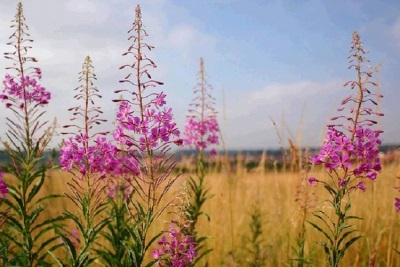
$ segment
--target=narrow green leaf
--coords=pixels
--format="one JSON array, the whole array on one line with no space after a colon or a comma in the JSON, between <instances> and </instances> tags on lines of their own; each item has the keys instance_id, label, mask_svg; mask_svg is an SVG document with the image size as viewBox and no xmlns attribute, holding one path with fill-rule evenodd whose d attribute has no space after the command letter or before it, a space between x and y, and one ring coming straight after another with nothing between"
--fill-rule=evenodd
<instances>
[{"instance_id":1,"label":"narrow green leaf","mask_svg":"<svg viewBox=\"0 0 400 267\"><path fill-rule=\"evenodd\" d=\"M357 230L351 230L343 234L341 238L339 240L337 244L337 248L340 248L341 243L344 241L346 237L355 232L357 232Z\"/></svg>"},{"instance_id":2,"label":"narrow green leaf","mask_svg":"<svg viewBox=\"0 0 400 267\"><path fill-rule=\"evenodd\" d=\"M148 243L146 247L145 246L145 251L147 251L152 244L163 234L165 233L161 232L159 233L152 238L151 239Z\"/></svg>"},{"instance_id":3,"label":"narrow green leaf","mask_svg":"<svg viewBox=\"0 0 400 267\"><path fill-rule=\"evenodd\" d=\"M317 230L320 232L330 241L330 242L332 246L333 242L331 238L324 230L314 223L313 223L309 221L306 221L310 224Z\"/></svg>"},{"instance_id":4,"label":"narrow green leaf","mask_svg":"<svg viewBox=\"0 0 400 267\"><path fill-rule=\"evenodd\" d=\"M339 250L339 256L341 259L344 255L347 249L355 242L359 239L363 237L363 236L359 235L361 236L356 236L351 239L347 242L345 244L342 249Z\"/></svg>"},{"instance_id":5,"label":"narrow green leaf","mask_svg":"<svg viewBox=\"0 0 400 267\"><path fill-rule=\"evenodd\" d=\"M41 177L38 182L34 185L30 193L29 194L27 201L28 203L32 202L32 200L37 194L40 190L44 182L45 178L45 172L43 172Z\"/></svg>"},{"instance_id":6,"label":"narrow green leaf","mask_svg":"<svg viewBox=\"0 0 400 267\"><path fill-rule=\"evenodd\" d=\"M60 267L65 267L67 266L63 264L61 260L50 251L47 252L54 258L54 259L58 265Z\"/></svg>"}]
</instances>

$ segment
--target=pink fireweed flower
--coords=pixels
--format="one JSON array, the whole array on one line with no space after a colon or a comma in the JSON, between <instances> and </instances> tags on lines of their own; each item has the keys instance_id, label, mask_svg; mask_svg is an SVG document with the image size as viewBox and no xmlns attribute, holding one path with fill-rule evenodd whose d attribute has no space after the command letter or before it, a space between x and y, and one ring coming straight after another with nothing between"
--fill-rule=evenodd
<instances>
[{"instance_id":1,"label":"pink fireweed flower","mask_svg":"<svg viewBox=\"0 0 400 267\"><path fill-rule=\"evenodd\" d=\"M8 191L8 187L7 184L3 181L3 177L4 177L3 173L0 172L0 199L2 198L6 198L7 195L9 190Z\"/></svg>"},{"instance_id":2,"label":"pink fireweed flower","mask_svg":"<svg viewBox=\"0 0 400 267\"><path fill-rule=\"evenodd\" d=\"M179 231L174 223L169 228L167 236L163 236L158 242L158 245L162 248L158 249L154 249L152 256L153 258L158 260L157 265L162 267L171 266L182 267L186 266L191 263L193 263L198 254L195 248L195 244L190 237L186 236L180 231Z\"/></svg>"},{"instance_id":3,"label":"pink fireweed flower","mask_svg":"<svg viewBox=\"0 0 400 267\"><path fill-rule=\"evenodd\" d=\"M348 175L353 175L354 179L367 178L371 180L376 180L377 174L381 169L379 154L379 146L382 142L379 138L379 131L374 131L368 128L363 129L360 125L357 129L354 140L351 142L349 137L345 133L333 128L329 129L323 146L320 150L319 154L313 157L312 162L316 165L323 164L325 168L332 172L340 169L346 171ZM338 181L339 186L342 186L346 184L346 179L343 178ZM365 191L365 186L363 182L362 186L357 187L363 191Z\"/></svg>"},{"instance_id":4,"label":"pink fireweed flower","mask_svg":"<svg viewBox=\"0 0 400 267\"><path fill-rule=\"evenodd\" d=\"M200 70L198 76L199 81L194 90L195 97L190 105L189 114L185 123L184 141L184 145L193 146L198 152L203 151L208 148L219 144L218 136L219 132L219 126L217 120L217 114L214 107L215 101L211 94L212 88L207 82L205 78L206 76L204 68L204 62L202 58L200 58ZM215 148L209 153L212 155L216 155Z\"/></svg>"},{"instance_id":5,"label":"pink fireweed flower","mask_svg":"<svg viewBox=\"0 0 400 267\"><path fill-rule=\"evenodd\" d=\"M128 101L120 100L119 110L117 114L117 127L113 134L115 140L129 147L134 146L142 151L149 149L156 150L168 143L174 142L178 139L180 134L173 117L171 108L160 108L166 104L164 93L160 93L155 95L154 99L149 102L144 108L142 117L140 111L134 110ZM133 132L134 136L128 134L129 130Z\"/></svg>"},{"instance_id":6,"label":"pink fireweed flower","mask_svg":"<svg viewBox=\"0 0 400 267\"><path fill-rule=\"evenodd\" d=\"M350 160L349 155L353 150L353 145L349 144L349 140L345 134L333 128L329 129L323 146L320 150L320 154L313 156L312 162L317 165L323 163L326 168L330 171L339 168L349 168L352 166Z\"/></svg>"},{"instance_id":7,"label":"pink fireweed flower","mask_svg":"<svg viewBox=\"0 0 400 267\"><path fill-rule=\"evenodd\" d=\"M188 118L185 125L184 145L194 145L197 151L202 151L212 145L219 145L218 137L218 133L219 129L217 121L215 117L204 118L202 121L197 120L200 118Z\"/></svg>"},{"instance_id":8,"label":"pink fireweed flower","mask_svg":"<svg viewBox=\"0 0 400 267\"><path fill-rule=\"evenodd\" d=\"M157 96L153 101L153 102L156 106L157 107L161 107L166 104L165 97L167 96L161 92L161 93L157 95Z\"/></svg>"},{"instance_id":9,"label":"pink fireweed flower","mask_svg":"<svg viewBox=\"0 0 400 267\"><path fill-rule=\"evenodd\" d=\"M60 156L59 160L63 170L71 171L72 169L76 169L83 175L85 175L89 165L89 173L94 174L94 173L99 174L102 179L108 174L112 174L116 169L120 168L121 163L116 155L118 151L118 149L103 137L98 136L94 142L94 145L88 145L88 141L87 136L83 134L80 134L70 138L64 142L60 152Z\"/></svg>"},{"instance_id":10,"label":"pink fireweed flower","mask_svg":"<svg viewBox=\"0 0 400 267\"><path fill-rule=\"evenodd\" d=\"M343 178L340 178L339 181L339 183L338 183L340 187L341 187L345 186L347 181Z\"/></svg>"},{"instance_id":11,"label":"pink fireweed flower","mask_svg":"<svg viewBox=\"0 0 400 267\"><path fill-rule=\"evenodd\" d=\"M365 183L364 182L360 182L357 184L357 188L364 192L366 190L365 185Z\"/></svg>"},{"instance_id":12,"label":"pink fireweed flower","mask_svg":"<svg viewBox=\"0 0 400 267\"><path fill-rule=\"evenodd\" d=\"M400 198L395 198L395 205L397 212L400 212Z\"/></svg>"},{"instance_id":13,"label":"pink fireweed flower","mask_svg":"<svg viewBox=\"0 0 400 267\"><path fill-rule=\"evenodd\" d=\"M375 180L378 172L382 169L379 156L379 146L382 142L379 138L380 131L373 131L367 128L365 129L359 126L356 132L355 149L356 158L360 161L360 165L354 169L353 174L357 177L366 177L371 180Z\"/></svg>"},{"instance_id":14,"label":"pink fireweed flower","mask_svg":"<svg viewBox=\"0 0 400 267\"><path fill-rule=\"evenodd\" d=\"M308 180L309 184L313 186L317 185L318 181L315 177L310 177Z\"/></svg>"},{"instance_id":15,"label":"pink fireweed flower","mask_svg":"<svg viewBox=\"0 0 400 267\"><path fill-rule=\"evenodd\" d=\"M41 77L41 71L37 68L36 70L37 78L31 77L29 76L13 77L7 73L3 82L4 87L3 92L4 93L0 95L0 99L7 100L7 107L11 107L13 104L23 109L25 100L29 103L34 103L42 105L48 104L51 97L51 93L41 86L39 82Z\"/></svg>"}]
</instances>

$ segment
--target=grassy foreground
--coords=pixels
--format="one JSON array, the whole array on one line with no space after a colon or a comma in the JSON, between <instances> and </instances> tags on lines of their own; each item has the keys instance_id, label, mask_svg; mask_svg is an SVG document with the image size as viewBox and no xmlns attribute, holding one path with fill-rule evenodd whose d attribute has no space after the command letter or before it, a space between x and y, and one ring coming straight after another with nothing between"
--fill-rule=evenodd
<instances>
[{"instance_id":1,"label":"grassy foreground","mask_svg":"<svg viewBox=\"0 0 400 267\"><path fill-rule=\"evenodd\" d=\"M299 232L304 213L297 199L299 196L298 191L307 192L310 196L313 192L318 198L309 201L309 205L314 207L308 212L306 220L314 221L311 211L321 208L329 215L331 211L325 205L326 194L319 188L306 185L304 180L305 174L295 172L257 171L247 172L240 168L235 172L229 173L209 173L207 177L207 185L211 190L213 198L206 202L204 209L211 219L209 223L204 216L199 223L199 234L209 236L208 243L209 247L214 249L208 257L208 266L247 266L247 262L251 257L247 250L249 243L251 213L257 205L262 214L261 254L266 258L264 266L290 266L290 259L295 257L291 248L295 246L295 240ZM394 207L394 199L397 192L394 188L400 181L395 177L400 176L400 165L397 161L389 165L385 165L376 182L369 186L366 192L359 191L353 195L352 204L352 214L361 217L365 220L356 222L356 226L364 237L350 248L342 262L343 266L400 266L400 256L393 250L400 248L400 231L399 218ZM316 266L327 266L322 249L316 242L321 239L321 234L317 232L306 223L306 253L312 255L311 262ZM49 172L49 178L44 186L43 194L54 193L62 194L67 190L66 183L70 178L70 174L56 170ZM51 213L59 214L71 203L66 199L56 199L51 202ZM167 200L171 200L183 190L184 181L188 174L183 174L169 193ZM167 228L168 213L164 213L165 220L161 218L160 223L166 221L165 225L155 225L154 229ZM323 173L318 170L314 170L309 174L318 177L323 177Z\"/></svg>"}]
</instances>

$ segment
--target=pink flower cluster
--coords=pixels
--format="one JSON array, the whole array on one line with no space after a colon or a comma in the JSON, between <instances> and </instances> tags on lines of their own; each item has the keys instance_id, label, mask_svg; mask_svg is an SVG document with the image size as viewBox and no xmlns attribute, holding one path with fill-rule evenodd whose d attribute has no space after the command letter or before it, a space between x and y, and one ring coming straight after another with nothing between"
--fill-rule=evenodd
<instances>
[{"instance_id":1,"label":"pink flower cluster","mask_svg":"<svg viewBox=\"0 0 400 267\"><path fill-rule=\"evenodd\" d=\"M202 151L207 148L212 145L219 145L218 136L219 128L218 123L215 116L210 116L201 121L195 117L189 117L186 122L185 126L184 145L194 145L197 151ZM215 156L216 152L215 149L212 149L210 153Z\"/></svg>"},{"instance_id":2,"label":"pink flower cluster","mask_svg":"<svg viewBox=\"0 0 400 267\"><path fill-rule=\"evenodd\" d=\"M155 95L154 99L146 105L143 105L143 112L139 112L133 108L129 101L124 100L120 101L119 111L117 113L117 126L115 131L113 134L115 140L125 145L129 148L133 146L142 151L149 149L156 149L167 143L174 142L178 144L180 143L179 137L180 133L173 121L172 108L162 108L166 103L165 98L165 94L161 93ZM137 136L131 136L126 134L126 131L132 131Z\"/></svg>"},{"instance_id":3,"label":"pink flower cluster","mask_svg":"<svg viewBox=\"0 0 400 267\"><path fill-rule=\"evenodd\" d=\"M114 198L118 192L123 192L125 199L128 198L132 191L132 187L130 180L132 175L139 175L140 171L136 158L128 155L123 156L118 149L103 137L97 137L93 145L88 145L88 139L87 135L80 134L65 141L60 151L60 156L59 160L63 170L71 171L74 169L78 170L80 174L84 175L89 174L98 174L101 179L109 177L107 189L109 197Z\"/></svg>"},{"instance_id":4,"label":"pink flower cluster","mask_svg":"<svg viewBox=\"0 0 400 267\"><path fill-rule=\"evenodd\" d=\"M4 174L0 172L0 199L3 198L5 198L7 195L9 190L8 189L7 185L3 180Z\"/></svg>"},{"instance_id":5,"label":"pink flower cluster","mask_svg":"<svg viewBox=\"0 0 400 267\"><path fill-rule=\"evenodd\" d=\"M41 73L40 69L36 69L37 79L32 77L27 76L23 76L19 77L19 81L16 81L17 79L8 74L5 77L3 84L4 85L3 94L0 95L0 99L5 100L10 100L16 104L21 108L25 107L24 106L24 101L33 102L42 105L48 104L51 97L50 92L40 85L39 81L41 77ZM7 102L5 106L10 107L13 105L11 102ZM17 103L22 100L23 102Z\"/></svg>"},{"instance_id":6,"label":"pink flower cluster","mask_svg":"<svg viewBox=\"0 0 400 267\"><path fill-rule=\"evenodd\" d=\"M355 133L355 137L353 141L344 133L333 128L329 128L326 139L323 146L320 151L320 154L314 156L312 162L317 165L324 164L324 167L330 172L335 171L336 173L340 169L342 169L347 177L340 178L338 182L339 186L342 186L349 182L352 175L356 178L368 178L371 180L375 180L377 176L377 172L381 171L381 165L379 155L379 146L382 142L379 138L380 131L375 131L359 126ZM359 182L356 187L364 191L365 191L365 186L364 182ZM315 184L318 180L313 177L309 179L310 184Z\"/></svg>"},{"instance_id":7,"label":"pink flower cluster","mask_svg":"<svg viewBox=\"0 0 400 267\"><path fill-rule=\"evenodd\" d=\"M92 174L97 173L103 178L108 174L115 174L124 173L121 167L121 161L117 156L118 149L103 137L97 137L93 145L88 145L88 138L85 134L75 135L74 139L71 137L63 143L63 146L60 151L61 156L60 156L59 160L63 170L71 171L72 169L76 169L84 176L88 171ZM139 171L136 165L134 171L139 172Z\"/></svg>"},{"instance_id":8,"label":"pink flower cluster","mask_svg":"<svg viewBox=\"0 0 400 267\"><path fill-rule=\"evenodd\" d=\"M152 256L154 259L158 259L157 265L163 267L169 266L178 267L184 267L193 262L198 254L195 249L195 244L190 237L184 235L181 231L177 230L174 224L169 227L168 233L168 237L164 236L158 241L158 245L161 246L161 249L154 249Z\"/></svg>"}]
</instances>

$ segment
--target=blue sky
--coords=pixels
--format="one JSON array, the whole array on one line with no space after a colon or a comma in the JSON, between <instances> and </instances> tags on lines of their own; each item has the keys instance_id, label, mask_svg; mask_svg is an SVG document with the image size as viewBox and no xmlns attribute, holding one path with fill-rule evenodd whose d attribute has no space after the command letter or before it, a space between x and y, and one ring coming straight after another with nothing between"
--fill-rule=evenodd
<instances>
[{"instance_id":1,"label":"blue sky","mask_svg":"<svg viewBox=\"0 0 400 267\"><path fill-rule=\"evenodd\" d=\"M250 1L230 0L205 0L199 1L175 0L148 0L144 1L118 0L24 0L24 11L34 43L31 55L37 57L44 76L43 83L52 93L53 98L49 107L48 118L57 116L59 126L68 123L68 107L72 106L73 89L77 86L78 74L86 54L91 56L98 79L97 86L104 96L102 104L108 120L113 121L115 106L110 100L116 97L112 92L119 87L118 81L125 75L117 68L127 62L121 55L129 45L127 32L132 23L135 5L141 3L144 23L150 36L148 42L157 48L147 55L157 63L158 69L152 73L154 77L166 84L159 89L166 93L168 104L174 108L177 122L182 128L192 93L200 57L204 58L209 83L213 84L221 127L228 147L235 149L280 147L271 118L281 125L286 124L286 136L295 139L302 137L301 145L316 146L321 145L327 120L334 115L341 100L351 93L349 89L342 88L343 83L355 77L355 70L348 70L347 58L353 31L358 31L367 49L372 66L382 64L381 72L377 75L381 82L383 98L381 108L385 115L381 120L381 126L385 132L382 136L384 143L398 143L400 139L400 87L400 1L322 1L312 0L292 1L254 0ZM10 50L5 44L11 32L9 26L16 10L17 0L1 0L0 5L0 53ZM0 76L5 76L4 68L9 62L0 58ZM0 113L0 123L4 126L5 112ZM54 143L60 142L61 137L56 137ZM103 127L111 129L110 123Z\"/></svg>"}]
</instances>

